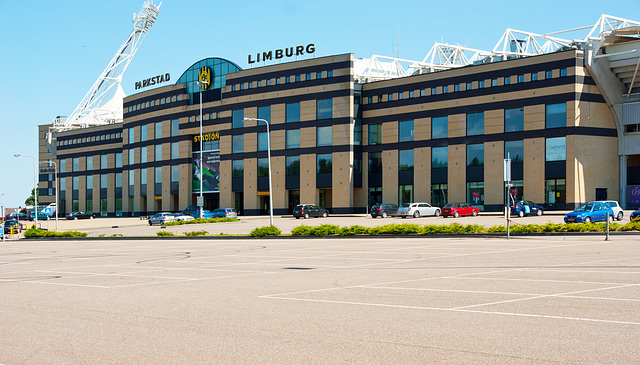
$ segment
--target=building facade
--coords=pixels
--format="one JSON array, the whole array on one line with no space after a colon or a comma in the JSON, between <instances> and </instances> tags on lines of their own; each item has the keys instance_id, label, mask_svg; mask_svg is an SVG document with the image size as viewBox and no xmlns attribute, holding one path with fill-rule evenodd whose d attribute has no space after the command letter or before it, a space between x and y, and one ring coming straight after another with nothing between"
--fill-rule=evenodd
<instances>
[{"instance_id":1,"label":"building facade","mask_svg":"<svg viewBox=\"0 0 640 365\"><path fill-rule=\"evenodd\" d=\"M354 80L354 54L335 55L242 70L232 62L217 57L200 60L187 69L175 84L144 91L124 98L124 123L57 132L51 148L45 142L50 125L40 125L40 161L57 161L59 184L59 206L61 212L84 210L107 216L139 216L161 211L179 211L195 203L202 187L205 208L234 207L243 215L269 214L269 197L267 147L269 142L265 123L243 120L248 117L269 121L274 214L289 214L298 203L310 203L327 207L333 214L365 212L374 203L403 203L422 200L439 206L451 202L468 202L490 212L502 209L506 197L502 163L508 155L512 161L511 196L543 204L548 209L570 209L583 202L601 198L621 200L621 173L616 122L602 94L585 66L584 50L571 50L502 61L361 84ZM54 202L55 183L48 169L40 170L40 201ZM639 184L640 156L628 156L626 170L627 184ZM209 81L206 89L195 84L203 77ZM204 132L200 142L200 123Z\"/></svg>"}]
</instances>

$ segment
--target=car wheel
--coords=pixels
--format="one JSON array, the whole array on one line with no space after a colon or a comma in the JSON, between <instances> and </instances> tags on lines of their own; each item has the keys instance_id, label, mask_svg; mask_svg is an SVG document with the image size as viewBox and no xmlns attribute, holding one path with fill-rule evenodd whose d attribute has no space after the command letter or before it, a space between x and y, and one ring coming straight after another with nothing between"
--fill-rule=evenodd
<instances>
[{"instance_id":1,"label":"car wheel","mask_svg":"<svg viewBox=\"0 0 640 365\"><path fill-rule=\"evenodd\" d=\"M305 213L304 216L305 219L308 219L309 218L309 214L307 213Z\"/></svg>"},{"instance_id":2,"label":"car wheel","mask_svg":"<svg viewBox=\"0 0 640 365\"><path fill-rule=\"evenodd\" d=\"M612 215L608 215L608 217L609 223L613 223L614 219L614 216Z\"/></svg>"},{"instance_id":3,"label":"car wheel","mask_svg":"<svg viewBox=\"0 0 640 365\"><path fill-rule=\"evenodd\" d=\"M150 220L148 223L151 227L153 224Z\"/></svg>"},{"instance_id":4,"label":"car wheel","mask_svg":"<svg viewBox=\"0 0 640 365\"><path fill-rule=\"evenodd\" d=\"M418 211L414 212L413 216L414 218L418 218L420 217L420 213L421 212Z\"/></svg>"},{"instance_id":5,"label":"car wheel","mask_svg":"<svg viewBox=\"0 0 640 365\"><path fill-rule=\"evenodd\" d=\"M434 214L435 218L436 217L440 216L441 212L440 210L436 210Z\"/></svg>"},{"instance_id":6,"label":"car wheel","mask_svg":"<svg viewBox=\"0 0 640 365\"><path fill-rule=\"evenodd\" d=\"M323 212L322 216L323 218L327 218L328 217L328 213L327 212Z\"/></svg>"},{"instance_id":7,"label":"car wheel","mask_svg":"<svg viewBox=\"0 0 640 365\"><path fill-rule=\"evenodd\" d=\"M296 216L295 219L300 219L300 217L298 216Z\"/></svg>"},{"instance_id":8,"label":"car wheel","mask_svg":"<svg viewBox=\"0 0 640 365\"><path fill-rule=\"evenodd\" d=\"M538 211L536 213L537 216L541 216L543 215L543 211L542 209L538 209Z\"/></svg>"},{"instance_id":9,"label":"car wheel","mask_svg":"<svg viewBox=\"0 0 640 365\"><path fill-rule=\"evenodd\" d=\"M453 218L458 218L459 216L459 212L455 211L453 215L455 217Z\"/></svg>"},{"instance_id":10,"label":"car wheel","mask_svg":"<svg viewBox=\"0 0 640 365\"><path fill-rule=\"evenodd\" d=\"M472 211L472 216L475 217L478 215L478 212L475 210Z\"/></svg>"},{"instance_id":11,"label":"car wheel","mask_svg":"<svg viewBox=\"0 0 640 365\"><path fill-rule=\"evenodd\" d=\"M591 223L591 219L590 217L586 217L584 220L585 223Z\"/></svg>"},{"instance_id":12,"label":"car wheel","mask_svg":"<svg viewBox=\"0 0 640 365\"><path fill-rule=\"evenodd\" d=\"M519 218L520 217L524 217L524 211L520 210L518 213Z\"/></svg>"},{"instance_id":13,"label":"car wheel","mask_svg":"<svg viewBox=\"0 0 640 365\"><path fill-rule=\"evenodd\" d=\"M616 218L618 221L622 221L623 217L623 212L619 212Z\"/></svg>"},{"instance_id":14,"label":"car wheel","mask_svg":"<svg viewBox=\"0 0 640 365\"><path fill-rule=\"evenodd\" d=\"M385 219L383 218L387 218L387 213L385 212L382 213L382 218Z\"/></svg>"}]
</instances>

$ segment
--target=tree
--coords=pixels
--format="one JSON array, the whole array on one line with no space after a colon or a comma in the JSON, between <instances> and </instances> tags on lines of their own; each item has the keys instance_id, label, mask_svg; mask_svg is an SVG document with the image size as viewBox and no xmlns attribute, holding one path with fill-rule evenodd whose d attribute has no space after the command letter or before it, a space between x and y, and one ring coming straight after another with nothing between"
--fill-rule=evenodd
<instances>
[{"instance_id":1,"label":"tree","mask_svg":"<svg viewBox=\"0 0 640 365\"><path fill-rule=\"evenodd\" d=\"M37 191L34 187L31 192L31 196L26 199L25 201L25 205L34 205L35 201L34 194L35 191L37 194ZM38 200L39 198L39 193L38 195Z\"/></svg>"}]
</instances>

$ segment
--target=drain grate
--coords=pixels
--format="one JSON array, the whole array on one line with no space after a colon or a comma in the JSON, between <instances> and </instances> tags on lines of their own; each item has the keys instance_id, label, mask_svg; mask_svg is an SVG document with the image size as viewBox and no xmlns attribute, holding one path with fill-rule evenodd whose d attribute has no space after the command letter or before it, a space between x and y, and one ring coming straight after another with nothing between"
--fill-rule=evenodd
<instances>
[{"instance_id":1,"label":"drain grate","mask_svg":"<svg viewBox=\"0 0 640 365\"><path fill-rule=\"evenodd\" d=\"M315 268L303 267L286 267L282 269L286 270L312 270Z\"/></svg>"}]
</instances>

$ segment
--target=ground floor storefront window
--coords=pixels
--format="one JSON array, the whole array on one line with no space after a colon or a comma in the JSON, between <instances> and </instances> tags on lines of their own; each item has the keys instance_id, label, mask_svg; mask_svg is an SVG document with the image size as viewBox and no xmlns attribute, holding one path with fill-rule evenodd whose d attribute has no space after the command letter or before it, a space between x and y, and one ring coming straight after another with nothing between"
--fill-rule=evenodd
<instances>
[{"instance_id":1,"label":"ground floor storefront window","mask_svg":"<svg viewBox=\"0 0 640 365\"><path fill-rule=\"evenodd\" d=\"M431 189L431 205L434 206L442 207L448 203L448 184L432 184Z\"/></svg>"},{"instance_id":2,"label":"ground floor storefront window","mask_svg":"<svg viewBox=\"0 0 640 365\"><path fill-rule=\"evenodd\" d=\"M482 211L484 210L484 182L467 182L467 202L471 205L477 207Z\"/></svg>"},{"instance_id":3,"label":"ground floor storefront window","mask_svg":"<svg viewBox=\"0 0 640 365\"><path fill-rule=\"evenodd\" d=\"M550 179L546 181L546 202L547 209L566 209L566 179Z\"/></svg>"}]
</instances>

